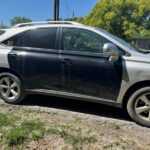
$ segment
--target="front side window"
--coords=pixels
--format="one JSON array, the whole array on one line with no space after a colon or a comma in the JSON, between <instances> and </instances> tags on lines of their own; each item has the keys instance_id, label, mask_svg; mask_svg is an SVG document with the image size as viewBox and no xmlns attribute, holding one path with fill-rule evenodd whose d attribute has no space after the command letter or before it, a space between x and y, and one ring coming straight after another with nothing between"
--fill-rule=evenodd
<instances>
[{"instance_id":1,"label":"front side window","mask_svg":"<svg viewBox=\"0 0 150 150\"><path fill-rule=\"evenodd\" d=\"M94 53L102 53L103 51L103 47L105 43L109 43L110 42L106 39L97 34L90 31L85 30L81 29L80 29L67 28L63 29L63 48L64 50L75 51L89 52Z\"/></svg>"},{"instance_id":2,"label":"front side window","mask_svg":"<svg viewBox=\"0 0 150 150\"><path fill-rule=\"evenodd\" d=\"M3 43L10 46L27 47L38 48L51 49L55 49L55 45L56 37L57 28L42 28L40 29L36 29L27 31L19 34L9 39L4 42Z\"/></svg>"}]
</instances>

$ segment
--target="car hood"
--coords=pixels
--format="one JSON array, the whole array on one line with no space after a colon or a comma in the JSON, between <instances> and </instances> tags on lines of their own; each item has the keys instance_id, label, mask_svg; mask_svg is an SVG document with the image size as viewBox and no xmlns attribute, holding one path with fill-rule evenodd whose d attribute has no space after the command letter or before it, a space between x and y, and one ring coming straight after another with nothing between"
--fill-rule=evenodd
<instances>
[{"instance_id":1,"label":"car hood","mask_svg":"<svg viewBox=\"0 0 150 150\"><path fill-rule=\"evenodd\" d=\"M125 56L124 59L126 60L133 61L146 63L150 63L150 53L146 54L138 52L134 52L129 56Z\"/></svg>"}]
</instances>

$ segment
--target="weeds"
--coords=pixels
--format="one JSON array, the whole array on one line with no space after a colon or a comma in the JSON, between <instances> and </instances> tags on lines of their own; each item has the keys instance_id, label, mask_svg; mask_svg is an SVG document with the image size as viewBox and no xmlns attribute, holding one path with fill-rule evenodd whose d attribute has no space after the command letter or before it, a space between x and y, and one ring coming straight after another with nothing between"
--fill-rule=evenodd
<instances>
[{"instance_id":1,"label":"weeds","mask_svg":"<svg viewBox=\"0 0 150 150\"><path fill-rule=\"evenodd\" d=\"M8 119L7 115L3 114L0 113L0 127L3 126L5 126L9 124L10 120Z\"/></svg>"},{"instance_id":2,"label":"weeds","mask_svg":"<svg viewBox=\"0 0 150 150\"><path fill-rule=\"evenodd\" d=\"M120 130L121 128L119 125L113 122L111 123L107 123L107 125L108 127L113 129L116 130Z\"/></svg>"},{"instance_id":3,"label":"weeds","mask_svg":"<svg viewBox=\"0 0 150 150\"><path fill-rule=\"evenodd\" d=\"M5 137L6 144L10 146L13 145L21 144L25 139L26 137L26 133L23 129L22 131L22 128L13 128L10 130L11 131L7 133Z\"/></svg>"},{"instance_id":4,"label":"weeds","mask_svg":"<svg viewBox=\"0 0 150 150\"><path fill-rule=\"evenodd\" d=\"M42 122L37 120L27 120L21 121L21 118L16 119L16 117L12 115L0 114L0 127L4 126L4 129L2 128L0 128L3 133L3 137L2 139L8 147L22 145L27 139L34 140L38 140L46 135L49 135L54 134L59 136L64 139L64 140L72 145L73 149L77 149L81 144L88 142L88 143L96 141L96 137L92 136L83 136L79 134L81 132L81 128L75 128L71 125L53 126L52 126L47 129L46 130L45 123ZM5 128L6 126L9 128ZM17 127L16 125L17 123Z\"/></svg>"},{"instance_id":5,"label":"weeds","mask_svg":"<svg viewBox=\"0 0 150 150\"><path fill-rule=\"evenodd\" d=\"M46 131L50 134L54 134L58 135L65 140L65 141L70 143L73 147L73 149L77 149L78 145L82 145L84 143L89 142L87 143L95 142L97 141L96 136L91 136L87 137L89 136L76 135L72 135L67 132L66 127L62 126L63 127L51 127Z\"/></svg>"},{"instance_id":6,"label":"weeds","mask_svg":"<svg viewBox=\"0 0 150 150\"><path fill-rule=\"evenodd\" d=\"M31 137L33 140L37 140L37 139L41 138L44 133L44 125L45 127L44 123L43 123L39 121L23 121L20 126L21 127L15 128L17 127L13 127L6 135L5 138L6 144L10 146L19 144L23 143L26 139Z\"/></svg>"}]
</instances>

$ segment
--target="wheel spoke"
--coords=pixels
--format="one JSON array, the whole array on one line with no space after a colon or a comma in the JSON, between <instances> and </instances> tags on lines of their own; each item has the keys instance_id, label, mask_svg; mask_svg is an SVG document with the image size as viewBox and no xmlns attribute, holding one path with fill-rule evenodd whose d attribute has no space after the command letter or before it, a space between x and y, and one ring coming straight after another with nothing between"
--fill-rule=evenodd
<instances>
[{"instance_id":1,"label":"wheel spoke","mask_svg":"<svg viewBox=\"0 0 150 150\"><path fill-rule=\"evenodd\" d=\"M8 89L5 94L5 95L8 99L10 95L11 90L10 92L10 89Z\"/></svg>"},{"instance_id":2,"label":"wheel spoke","mask_svg":"<svg viewBox=\"0 0 150 150\"><path fill-rule=\"evenodd\" d=\"M9 78L4 78L4 80L8 86L10 86L10 82Z\"/></svg>"},{"instance_id":3,"label":"wheel spoke","mask_svg":"<svg viewBox=\"0 0 150 150\"><path fill-rule=\"evenodd\" d=\"M11 92L13 96L17 96L18 93L13 89L11 89Z\"/></svg>"},{"instance_id":4,"label":"wheel spoke","mask_svg":"<svg viewBox=\"0 0 150 150\"><path fill-rule=\"evenodd\" d=\"M145 104L150 105L150 101L147 97L146 95L142 95L140 98Z\"/></svg>"},{"instance_id":5,"label":"wheel spoke","mask_svg":"<svg viewBox=\"0 0 150 150\"><path fill-rule=\"evenodd\" d=\"M15 81L11 86L11 88L13 88L17 87L17 85Z\"/></svg>"},{"instance_id":6,"label":"wheel spoke","mask_svg":"<svg viewBox=\"0 0 150 150\"><path fill-rule=\"evenodd\" d=\"M140 107L136 108L136 113L140 114L141 113L149 109L148 108L147 106L142 106L144 107Z\"/></svg>"},{"instance_id":7,"label":"wheel spoke","mask_svg":"<svg viewBox=\"0 0 150 150\"><path fill-rule=\"evenodd\" d=\"M9 87L6 85L0 85L0 88L3 89L7 89Z\"/></svg>"}]
</instances>

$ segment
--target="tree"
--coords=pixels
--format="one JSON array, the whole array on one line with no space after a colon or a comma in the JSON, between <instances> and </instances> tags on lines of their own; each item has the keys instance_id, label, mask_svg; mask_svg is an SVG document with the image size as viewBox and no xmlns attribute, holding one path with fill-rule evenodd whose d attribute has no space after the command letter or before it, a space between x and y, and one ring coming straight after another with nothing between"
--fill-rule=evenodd
<instances>
[{"instance_id":1,"label":"tree","mask_svg":"<svg viewBox=\"0 0 150 150\"><path fill-rule=\"evenodd\" d=\"M6 25L0 24L0 29L8 28Z\"/></svg>"},{"instance_id":2,"label":"tree","mask_svg":"<svg viewBox=\"0 0 150 150\"><path fill-rule=\"evenodd\" d=\"M24 17L18 17L20 16L16 17L12 18L14 19L10 19L10 23L12 27L13 26L17 24L23 23L32 22L32 20L28 18Z\"/></svg>"},{"instance_id":3,"label":"tree","mask_svg":"<svg viewBox=\"0 0 150 150\"><path fill-rule=\"evenodd\" d=\"M137 35L143 33L144 30L149 30L150 16L150 7L149 0L99 0L97 4L95 5L93 9L81 22L82 22L89 25L99 27L104 29L111 33L127 40L133 36L133 35Z\"/></svg>"}]
</instances>

